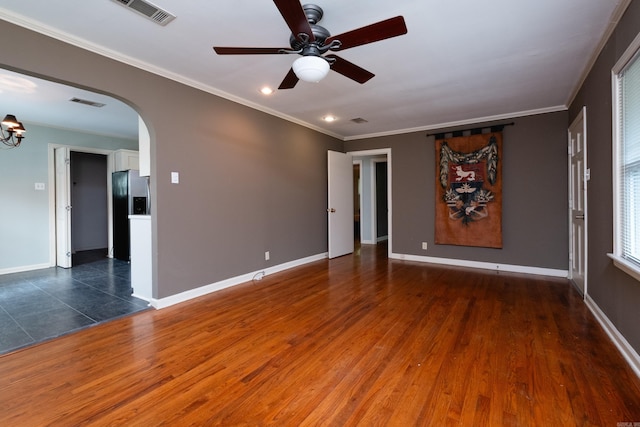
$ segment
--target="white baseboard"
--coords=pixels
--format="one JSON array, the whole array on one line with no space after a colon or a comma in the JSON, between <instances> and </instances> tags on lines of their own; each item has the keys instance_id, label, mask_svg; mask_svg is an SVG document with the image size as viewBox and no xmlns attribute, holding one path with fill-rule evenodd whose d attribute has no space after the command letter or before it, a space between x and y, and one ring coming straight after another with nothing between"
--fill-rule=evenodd
<instances>
[{"instance_id":1,"label":"white baseboard","mask_svg":"<svg viewBox=\"0 0 640 427\"><path fill-rule=\"evenodd\" d=\"M319 254L296 260L270 267L227 279L167 297L159 299L151 298L149 301L151 306L157 309L161 309L202 296L217 291L243 283L249 282L259 277L260 279L265 276L312 262L328 258L326 253Z\"/></svg>"},{"instance_id":2,"label":"white baseboard","mask_svg":"<svg viewBox=\"0 0 640 427\"><path fill-rule=\"evenodd\" d=\"M636 375L640 378L640 356L624 337L610 320L589 295L585 296L585 303L610 338L621 353Z\"/></svg>"},{"instance_id":3,"label":"white baseboard","mask_svg":"<svg viewBox=\"0 0 640 427\"><path fill-rule=\"evenodd\" d=\"M0 270L0 275L29 271L43 269L53 267L48 263L44 263L46 264L39 264L24 266L1 269Z\"/></svg>"},{"instance_id":4,"label":"white baseboard","mask_svg":"<svg viewBox=\"0 0 640 427\"><path fill-rule=\"evenodd\" d=\"M395 259L421 262L445 265L465 267L517 273L521 273L548 276L567 278L569 273L568 270L553 269L527 266L483 262L455 259L422 256L403 254L391 253L389 257Z\"/></svg>"}]
</instances>

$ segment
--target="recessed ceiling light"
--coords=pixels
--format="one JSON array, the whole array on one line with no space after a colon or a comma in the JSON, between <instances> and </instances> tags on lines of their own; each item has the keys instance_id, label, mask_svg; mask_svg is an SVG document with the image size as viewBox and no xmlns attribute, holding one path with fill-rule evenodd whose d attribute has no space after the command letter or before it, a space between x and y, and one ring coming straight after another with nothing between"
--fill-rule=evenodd
<instances>
[{"instance_id":1,"label":"recessed ceiling light","mask_svg":"<svg viewBox=\"0 0 640 427\"><path fill-rule=\"evenodd\" d=\"M336 117L332 115L326 115L328 116L324 116L323 119L326 122L332 122L337 120L337 117Z\"/></svg>"},{"instance_id":2,"label":"recessed ceiling light","mask_svg":"<svg viewBox=\"0 0 640 427\"><path fill-rule=\"evenodd\" d=\"M261 87L260 92L264 95L270 95L274 92L272 88L266 86L262 88Z\"/></svg>"}]
</instances>

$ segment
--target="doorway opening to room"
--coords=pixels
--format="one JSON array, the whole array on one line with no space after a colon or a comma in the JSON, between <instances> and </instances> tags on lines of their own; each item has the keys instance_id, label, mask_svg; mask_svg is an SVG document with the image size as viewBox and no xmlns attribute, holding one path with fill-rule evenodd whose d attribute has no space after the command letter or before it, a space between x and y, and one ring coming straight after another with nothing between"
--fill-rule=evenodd
<instances>
[{"instance_id":1,"label":"doorway opening to room","mask_svg":"<svg viewBox=\"0 0 640 427\"><path fill-rule=\"evenodd\" d=\"M70 200L72 208L71 215L71 264L75 266L106 258L108 254L109 243L108 234L109 225L108 210L108 201L109 195L106 177L108 169L107 164L107 156L103 154L70 151Z\"/></svg>"},{"instance_id":2,"label":"doorway opening to room","mask_svg":"<svg viewBox=\"0 0 640 427\"><path fill-rule=\"evenodd\" d=\"M390 149L361 151L350 153L353 157L354 239L356 249L361 245L387 245L387 255L391 253L391 228Z\"/></svg>"},{"instance_id":3,"label":"doorway opening to room","mask_svg":"<svg viewBox=\"0 0 640 427\"><path fill-rule=\"evenodd\" d=\"M327 208L328 222L328 255L330 259L353 253L357 243L363 245L374 245L385 246L385 252L388 257L392 254L392 209L391 180L392 174L391 149L379 149L344 153L328 150L328 204Z\"/></svg>"}]
</instances>

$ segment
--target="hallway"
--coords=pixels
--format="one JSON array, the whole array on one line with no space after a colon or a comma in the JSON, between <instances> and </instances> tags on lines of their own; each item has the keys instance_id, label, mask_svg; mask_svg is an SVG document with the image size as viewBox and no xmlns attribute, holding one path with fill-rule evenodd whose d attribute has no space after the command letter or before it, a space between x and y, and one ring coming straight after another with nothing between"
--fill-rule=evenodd
<instances>
[{"instance_id":1,"label":"hallway","mask_svg":"<svg viewBox=\"0 0 640 427\"><path fill-rule=\"evenodd\" d=\"M130 264L119 260L102 257L97 258L88 251L89 259L74 259L74 267L70 269L52 268L9 274L0 276L0 354L8 352L66 334L73 331L147 309L148 305L146 301L131 296Z\"/></svg>"}]
</instances>

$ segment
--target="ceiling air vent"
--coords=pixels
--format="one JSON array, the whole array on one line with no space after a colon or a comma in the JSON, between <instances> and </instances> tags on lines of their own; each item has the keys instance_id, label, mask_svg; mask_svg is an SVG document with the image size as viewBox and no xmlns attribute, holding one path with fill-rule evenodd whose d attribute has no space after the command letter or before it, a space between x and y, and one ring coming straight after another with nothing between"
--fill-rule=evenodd
<instances>
[{"instance_id":1,"label":"ceiling air vent","mask_svg":"<svg viewBox=\"0 0 640 427\"><path fill-rule=\"evenodd\" d=\"M74 97L74 98L69 99L71 100L69 101L81 104L99 108L104 106L107 104L92 101Z\"/></svg>"},{"instance_id":2,"label":"ceiling air vent","mask_svg":"<svg viewBox=\"0 0 640 427\"><path fill-rule=\"evenodd\" d=\"M138 13L161 25L166 25L174 19L175 19L175 15L163 10L147 1L141 0L111 0L133 10Z\"/></svg>"}]
</instances>

